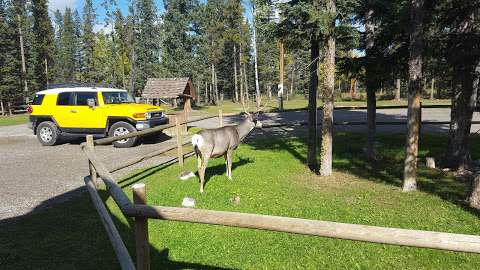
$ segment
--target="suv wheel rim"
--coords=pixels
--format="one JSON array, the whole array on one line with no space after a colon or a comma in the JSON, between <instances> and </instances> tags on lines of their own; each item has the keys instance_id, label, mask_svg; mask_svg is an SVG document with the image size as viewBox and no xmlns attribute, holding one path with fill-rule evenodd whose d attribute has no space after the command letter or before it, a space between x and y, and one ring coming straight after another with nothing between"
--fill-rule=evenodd
<instances>
[{"instance_id":1,"label":"suv wheel rim","mask_svg":"<svg viewBox=\"0 0 480 270\"><path fill-rule=\"evenodd\" d=\"M115 129L114 132L113 136L115 137L116 136L120 136L125 135L129 133L129 130L124 127L119 127ZM117 141L119 143L125 143L130 139L125 139Z\"/></svg>"},{"instance_id":2,"label":"suv wheel rim","mask_svg":"<svg viewBox=\"0 0 480 270\"><path fill-rule=\"evenodd\" d=\"M40 131L40 135L41 139L45 142L50 142L53 138L53 131L48 127L43 127Z\"/></svg>"}]
</instances>

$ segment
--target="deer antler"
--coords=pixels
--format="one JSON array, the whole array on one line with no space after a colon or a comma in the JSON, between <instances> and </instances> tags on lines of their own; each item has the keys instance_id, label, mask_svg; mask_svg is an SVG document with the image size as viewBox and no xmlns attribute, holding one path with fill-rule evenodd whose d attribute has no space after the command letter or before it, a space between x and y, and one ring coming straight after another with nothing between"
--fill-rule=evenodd
<instances>
[{"instance_id":1,"label":"deer antler","mask_svg":"<svg viewBox=\"0 0 480 270\"><path fill-rule=\"evenodd\" d=\"M260 105L261 106L257 107L257 109L256 113L260 113L262 109L262 108L266 108L266 107L270 100L266 99L265 103L262 105L260 100Z\"/></svg>"}]
</instances>

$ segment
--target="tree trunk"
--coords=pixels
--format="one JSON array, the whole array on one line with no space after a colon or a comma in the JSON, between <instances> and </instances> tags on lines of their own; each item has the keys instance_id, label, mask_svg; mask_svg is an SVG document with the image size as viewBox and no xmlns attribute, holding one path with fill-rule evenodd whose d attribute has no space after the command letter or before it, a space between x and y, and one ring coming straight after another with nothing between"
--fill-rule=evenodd
<instances>
[{"instance_id":1,"label":"tree trunk","mask_svg":"<svg viewBox=\"0 0 480 270\"><path fill-rule=\"evenodd\" d=\"M435 78L432 77L431 82L431 88L430 95L430 99L433 100L435 99L434 94L434 90Z\"/></svg>"},{"instance_id":2,"label":"tree trunk","mask_svg":"<svg viewBox=\"0 0 480 270\"><path fill-rule=\"evenodd\" d=\"M318 68L319 46L318 41L315 37L311 37L311 43L310 52L311 54L310 59L312 63L310 66L310 81L308 103L308 155L307 160L308 166L312 172L318 172L317 149L317 100L318 78Z\"/></svg>"},{"instance_id":3,"label":"tree trunk","mask_svg":"<svg viewBox=\"0 0 480 270\"><path fill-rule=\"evenodd\" d=\"M396 81L396 85L395 100L399 101L401 98L401 82L400 78L397 78Z\"/></svg>"},{"instance_id":4,"label":"tree trunk","mask_svg":"<svg viewBox=\"0 0 480 270\"><path fill-rule=\"evenodd\" d=\"M459 82L454 84L454 94L452 100L451 119L448 144L445 159L447 165L454 169L464 170L470 162L469 140L470 136L472 116L476 105L479 85L480 71L480 62L478 62L473 75L470 72L460 71L455 72L456 75L454 80L459 80Z\"/></svg>"},{"instance_id":5,"label":"tree trunk","mask_svg":"<svg viewBox=\"0 0 480 270\"><path fill-rule=\"evenodd\" d=\"M242 64L242 43L240 43L239 46L239 75L240 81L239 79L240 85L240 100L242 104L242 106L245 106L245 102L244 85L243 73Z\"/></svg>"},{"instance_id":6,"label":"tree trunk","mask_svg":"<svg viewBox=\"0 0 480 270\"><path fill-rule=\"evenodd\" d=\"M247 103L249 103L250 102L248 86L247 73L246 64L244 64L244 78L245 82L244 80L245 86L245 94Z\"/></svg>"},{"instance_id":7,"label":"tree trunk","mask_svg":"<svg viewBox=\"0 0 480 270\"><path fill-rule=\"evenodd\" d=\"M375 95L376 87L376 81L374 78L376 75L373 69L374 61L376 61L374 54L373 56L374 36L374 27L372 19L373 14L373 10L371 9L366 11L365 17L366 49L367 64L366 73L366 81L367 103L367 141L365 149L365 153L367 158L371 160L376 160L376 155L374 147L375 143L376 133L376 93Z\"/></svg>"},{"instance_id":8,"label":"tree trunk","mask_svg":"<svg viewBox=\"0 0 480 270\"><path fill-rule=\"evenodd\" d=\"M279 107L278 105L279 111L283 111L283 98L285 93L284 78L284 45L283 41L280 41L279 44L279 90L278 95Z\"/></svg>"},{"instance_id":9,"label":"tree trunk","mask_svg":"<svg viewBox=\"0 0 480 270\"><path fill-rule=\"evenodd\" d=\"M234 50L233 55L234 61L233 66L234 64L234 92L235 90L234 97L234 102L237 103L238 103L239 99L238 94L238 89L237 72L237 68L236 53L237 55L236 48L236 44L234 44Z\"/></svg>"},{"instance_id":10,"label":"tree trunk","mask_svg":"<svg viewBox=\"0 0 480 270\"><path fill-rule=\"evenodd\" d=\"M208 84L206 79L205 83L205 87L204 98L203 104L206 105L208 104L207 98L208 94Z\"/></svg>"},{"instance_id":11,"label":"tree trunk","mask_svg":"<svg viewBox=\"0 0 480 270\"><path fill-rule=\"evenodd\" d=\"M267 84L267 92L269 100L271 101L272 97L271 84L269 84L271 83Z\"/></svg>"},{"instance_id":12,"label":"tree trunk","mask_svg":"<svg viewBox=\"0 0 480 270\"><path fill-rule=\"evenodd\" d=\"M0 111L2 116L5 116L5 112L4 107L3 99L0 99Z\"/></svg>"},{"instance_id":13,"label":"tree trunk","mask_svg":"<svg viewBox=\"0 0 480 270\"><path fill-rule=\"evenodd\" d=\"M211 64L211 80L210 97L211 97L213 92L212 91L212 90L215 91L215 67L213 61ZM216 101L217 100L214 100L214 104Z\"/></svg>"},{"instance_id":14,"label":"tree trunk","mask_svg":"<svg viewBox=\"0 0 480 270\"><path fill-rule=\"evenodd\" d=\"M257 108L260 108L261 96L259 84L257 59L258 57L257 53L256 28L256 18L255 20L256 11L255 6L253 1L251 1L252 12L253 16L252 22L253 26L253 45L254 53L253 51L254 57L254 62L255 82L256 98L256 102Z\"/></svg>"},{"instance_id":15,"label":"tree trunk","mask_svg":"<svg viewBox=\"0 0 480 270\"><path fill-rule=\"evenodd\" d=\"M473 184L473 189L471 194L468 200L469 201L469 205L473 208L478 209L480 210L480 174L477 174L474 179Z\"/></svg>"},{"instance_id":16,"label":"tree trunk","mask_svg":"<svg viewBox=\"0 0 480 270\"><path fill-rule=\"evenodd\" d=\"M406 145L404 169L403 190L406 192L416 190L417 185L416 180L418 147L419 131L420 125L419 121L420 117L420 96L423 88L422 85L422 61L424 36L423 29L424 7L424 0L411 0L412 5L410 13L411 16L412 30L410 34L409 61L408 60L409 69L408 100L407 131L406 141Z\"/></svg>"},{"instance_id":17,"label":"tree trunk","mask_svg":"<svg viewBox=\"0 0 480 270\"><path fill-rule=\"evenodd\" d=\"M26 68L25 55L23 37L22 27L21 18L20 14L17 14L18 25L18 29L20 46L21 61L22 69L22 75L24 83L24 94L25 102L27 102L28 94L28 88L27 77Z\"/></svg>"},{"instance_id":18,"label":"tree trunk","mask_svg":"<svg viewBox=\"0 0 480 270\"><path fill-rule=\"evenodd\" d=\"M214 75L214 83L215 99L215 105L219 105L219 94L218 87L217 74L215 70Z\"/></svg>"},{"instance_id":19,"label":"tree trunk","mask_svg":"<svg viewBox=\"0 0 480 270\"><path fill-rule=\"evenodd\" d=\"M325 37L327 41L325 55L325 88L322 96L323 98L322 136L320 155L321 162L320 171L320 176L330 176L332 173L332 154L333 132L333 111L334 107L335 69L335 51L336 41L332 32L335 27L335 21L333 18L330 27L330 34ZM327 0L326 5L327 12L328 12L333 16L336 12L336 4L335 0Z\"/></svg>"},{"instance_id":20,"label":"tree trunk","mask_svg":"<svg viewBox=\"0 0 480 270\"><path fill-rule=\"evenodd\" d=\"M354 100L356 97L356 78L354 77L353 76L350 80L350 95L352 100Z\"/></svg>"},{"instance_id":21,"label":"tree trunk","mask_svg":"<svg viewBox=\"0 0 480 270\"><path fill-rule=\"evenodd\" d=\"M8 102L7 104L8 108L8 112L11 117L13 115L12 110L12 106L11 102Z\"/></svg>"},{"instance_id":22,"label":"tree trunk","mask_svg":"<svg viewBox=\"0 0 480 270\"><path fill-rule=\"evenodd\" d=\"M295 75L295 68L296 64L295 55L293 55L292 67L291 76L289 93L292 98L293 96L294 83Z\"/></svg>"}]
</instances>

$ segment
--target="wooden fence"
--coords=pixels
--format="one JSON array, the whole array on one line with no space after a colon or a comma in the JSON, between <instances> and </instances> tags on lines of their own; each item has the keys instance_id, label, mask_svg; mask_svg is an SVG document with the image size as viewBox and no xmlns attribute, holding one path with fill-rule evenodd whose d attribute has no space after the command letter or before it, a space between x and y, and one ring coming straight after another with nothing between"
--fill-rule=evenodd
<instances>
[{"instance_id":1,"label":"wooden fence","mask_svg":"<svg viewBox=\"0 0 480 270\"><path fill-rule=\"evenodd\" d=\"M180 125L210 118L217 116L210 116L188 121L178 121L174 124L165 125L146 130L112 138L99 139L94 141L91 136L87 136L87 141L80 146L89 160L90 175L84 178L88 192L103 224L122 269L150 269L150 258L148 230L148 219L156 219L227 226L308 235L386 244L465 252L480 253L480 236L438 232L380 227L296 218L232 212L148 205L146 198L146 188L144 184L138 183L132 186L133 198L133 204L112 176L111 172L121 169L168 151L178 148L178 156L173 161L183 162L184 154L182 149L184 145L189 144L188 140L182 142L183 137L180 131ZM148 154L143 157L131 160L110 170L108 170L95 154L95 145L108 144L120 139L125 139L137 136L143 136L176 126L177 144ZM134 218L135 229L134 229L136 253L136 267L101 198L97 192L98 178L105 184L107 190L123 214L127 217ZM219 126L223 126L223 119L221 121ZM218 119L222 119L220 112Z\"/></svg>"}]
</instances>

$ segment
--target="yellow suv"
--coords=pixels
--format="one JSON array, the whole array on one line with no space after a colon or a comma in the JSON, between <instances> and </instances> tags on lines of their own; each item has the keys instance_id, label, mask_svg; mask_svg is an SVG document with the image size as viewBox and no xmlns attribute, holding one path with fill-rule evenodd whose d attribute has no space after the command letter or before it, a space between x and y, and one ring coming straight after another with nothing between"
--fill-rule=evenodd
<instances>
[{"instance_id":1,"label":"yellow suv","mask_svg":"<svg viewBox=\"0 0 480 270\"><path fill-rule=\"evenodd\" d=\"M62 138L70 135L79 136L90 134L97 136L118 136L164 124L168 122L162 107L143 104L137 104L126 90L107 88L85 87L73 87L71 88L58 88L41 91L36 94L32 104L29 108L30 116L29 126L43 145L54 145ZM113 143L117 147L131 147L137 142L137 138L124 139Z\"/></svg>"}]
</instances>

